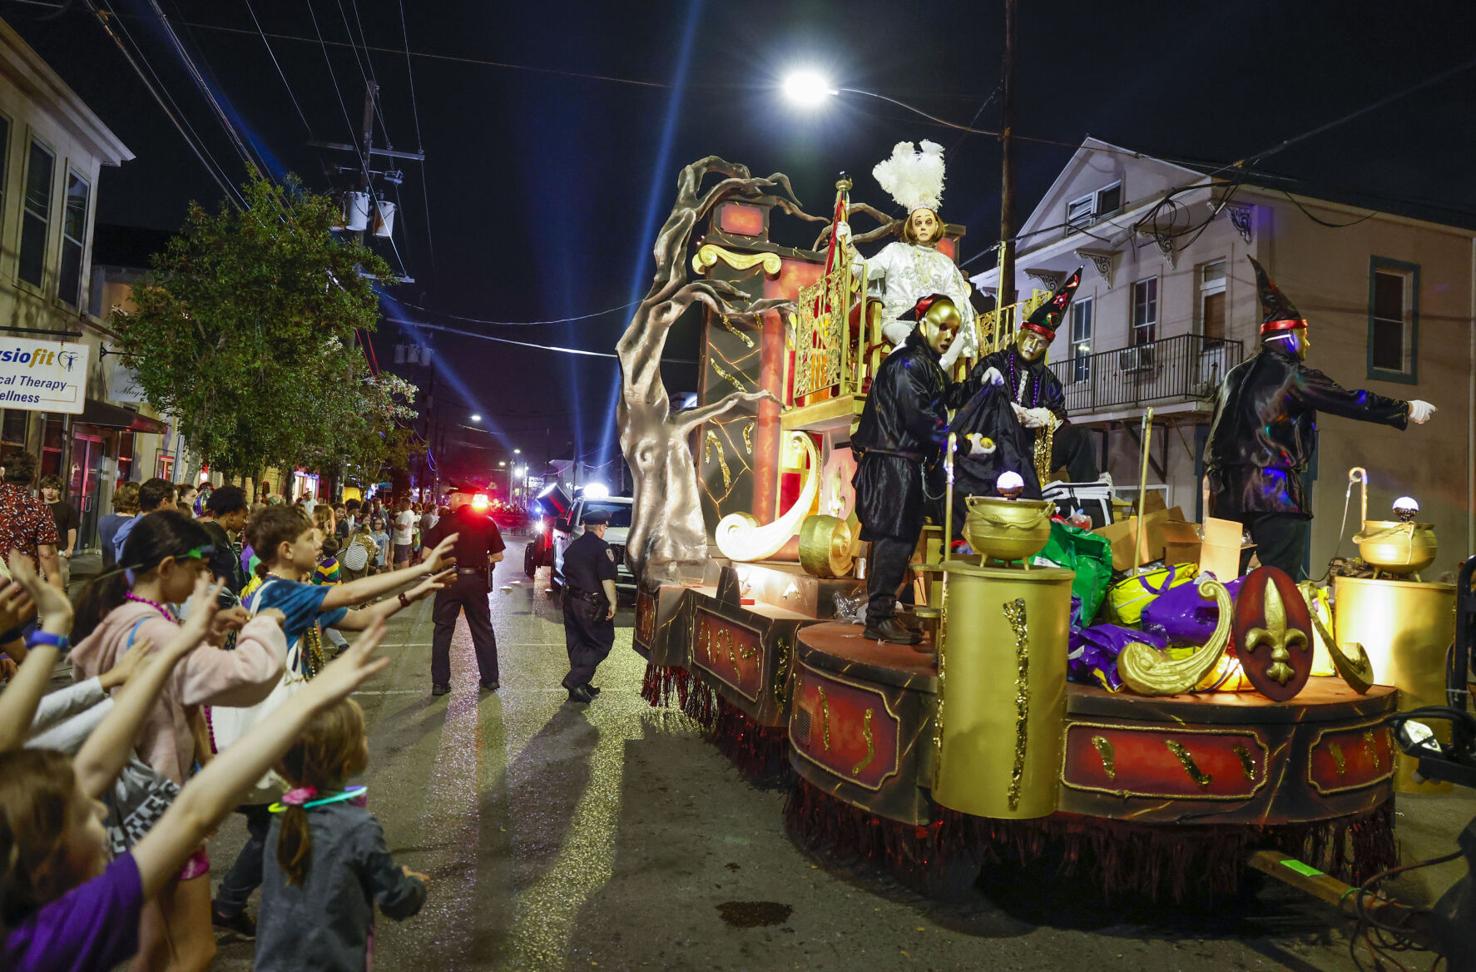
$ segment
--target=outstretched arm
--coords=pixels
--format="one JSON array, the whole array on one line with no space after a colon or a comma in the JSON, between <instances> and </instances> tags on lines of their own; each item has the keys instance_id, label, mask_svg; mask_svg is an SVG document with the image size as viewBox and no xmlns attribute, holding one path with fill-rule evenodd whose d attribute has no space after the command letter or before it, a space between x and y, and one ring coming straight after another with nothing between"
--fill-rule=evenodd
<instances>
[{"instance_id":1,"label":"outstretched arm","mask_svg":"<svg viewBox=\"0 0 1476 972\"><path fill-rule=\"evenodd\" d=\"M1291 392L1304 404L1314 410L1357 420L1389 425L1402 430L1406 428L1409 420L1409 402L1389 398L1367 390L1348 390L1322 371L1302 365L1293 381Z\"/></svg>"},{"instance_id":2,"label":"outstretched arm","mask_svg":"<svg viewBox=\"0 0 1476 972\"><path fill-rule=\"evenodd\" d=\"M315 715L349 695L357 686L390 664L388 657L372 657L385 632L382 623L363 634L345 654L308 683L250 733L248 745L231 745L189 782L155 827L138 843L133 854L142 879L144 897L151 897L164 887L199 844L239 800L244 791L283 756Z\"/></svg>"},{"instance_id":3,"label":"outstretched arm","mask_svg":"<svg viewBox=\"0 0 1476 972\"><path fill-rule=\"evenodd\" d=\"M451 534L441 541L433 551L419 563L403 569L366 577L332 587L322 602L322 610L328 610L360 604L395 590L424 575L438 573L454 562L450 555L458 534Z\"/></svg>"},{"instance_id":4,"label":"outstretched arm","mask_svg":"<svg viewBox=\"0 0 1476 972\"><path fill-rule=\"evenodd\" d=\"M20 747L27 735L37 708L59 656L59 651L55 646L39 644L31 648L15 676L0 697L0 753ZM73 608L63 592L41 580L28 558L16 552L10 554L10 569L13 579L0 588L0 598L18 606L22 599L17 596L16 585L34 602L41 617L41 631L65 637L71 631Z\"/></svg>"}]
</instances>

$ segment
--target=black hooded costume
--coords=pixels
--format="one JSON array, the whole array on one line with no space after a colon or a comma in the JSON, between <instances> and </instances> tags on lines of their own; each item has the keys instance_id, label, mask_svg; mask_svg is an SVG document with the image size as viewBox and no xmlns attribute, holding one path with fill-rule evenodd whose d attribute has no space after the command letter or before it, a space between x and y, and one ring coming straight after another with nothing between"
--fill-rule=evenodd
<instances>
[{"instance_id":1,"label":"black hooded costume","mask_svg":"<svg viewBox=\"0 0 1476 972\"><path fill-rule=\"evenodd\" d=\"M927 344L919 327L907 338L902 347L885 358L875 376L850 445L860 458L854 480L857 516L861 523L861 538L872 543L869 566L867 624L872 628L895 614L895 598L920 535L926 514L937 505L944 488L938 460L946 437L949 382L936 353Z\"/></svg>"},{"instance_id":2,"label":"black hooded costume","mask_svg":"<svg viewBox=\"0 0 1476 972\"><path fill-rule=\"evenodd\" d=\"M1262 565L1278 566L1299 580L1303 578L1311 512L1302 482L1317 446L1317 412L1406 429L1409 413L1408 403L1365 390L1347 390L1324 373L1305 364L1293 349L1277 336L1308 326L1295 307L1279 290L1258 262L1252 258L1263 314L1261 351L1230 371L1219 388L1205 453L1211 515L1240 522L1250 529Z\"/></svg>"},{"instance_id":3,"label":"black hooded costume","mask_svg":"<svg viewBox=\"0 0 1476 972\"><path fill-rule=\"evenodd\" d=\"M1093 482L1100 474L1086 432L1068 424L1064 388L1043 357L1033 363L1024 360L1014 345L980 358L965 381L956 386L951 403L959 407L950 428L958 436L955 463L955 532L961 531L966 515L965 496L994 496L997 478L1006 471L1016 471L1024 481L1023 498L1040 499L1043 491L1033 460L1038 431L1022 425L1012 409L1012 402L1024 408L1046 408L1059 420L1052 445L1051 468L1067 466L1072 482ZM1081 280L1080 268L1021 325L1050 342ZM975 433L993 441L996 451L987 455L974 455L969 437ZM983 379L993 367L1005 380L997 385Z\"/></svg>"}]
</instances>

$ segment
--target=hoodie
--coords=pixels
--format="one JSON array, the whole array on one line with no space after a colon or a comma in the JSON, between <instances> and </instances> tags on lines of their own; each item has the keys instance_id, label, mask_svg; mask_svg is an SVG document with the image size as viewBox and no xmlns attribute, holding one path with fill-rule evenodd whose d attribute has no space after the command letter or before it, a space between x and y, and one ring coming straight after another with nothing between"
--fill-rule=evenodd
<instances>
[{"instance_id":1,"label":"hoodie","mask_svg":"<svg viewBox=\"0 0 1476 972\"><path fill-rule=\"evenodd\" d=\"M203 704L217 706L251 706L267 697L282 675L287 648L285 638L274 618L257 617L250 620L239 632L234 650L227 651L204 643L188 654L175 667L141 730L137 743L139 757L162 775L182 786L195 760L194 739L186 710ZM179 628L149 605L129 601L111 611L88 637L74 647L70 654L77 681L96 676L113 667L129 645L129 634L138 625L132 641L149 638L157 649L177 635Z\"/></svg>"}]
</instances>

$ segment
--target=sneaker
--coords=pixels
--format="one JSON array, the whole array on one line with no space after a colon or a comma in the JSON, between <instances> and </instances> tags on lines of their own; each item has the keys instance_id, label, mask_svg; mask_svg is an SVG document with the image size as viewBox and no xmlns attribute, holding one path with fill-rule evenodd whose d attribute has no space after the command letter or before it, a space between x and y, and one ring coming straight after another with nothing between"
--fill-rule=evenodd
<instances>
[{"instance_id":1,"label":"sneaker","mask_svg":"<svg viewBox=\"0 0 1476 972\"><path fill-rule=\"evenodd\" d=\"M451 691L449 684L433 684L431 692L431 696L442 696L447 694Z\"/></svg>"},{"instance_id":2,"label":"sneaker","mask_svg":"<svg viewBox=\"0 0 1476 972\"><path fill-rule=\"evenodd\" d=\"M249 941L255 940L256 934L256 923L245 911L229 916L223 913L212 903L211 913L212 917L212 925L216 928L233 933L243 939Z\"/></svg>"}]
</instances>

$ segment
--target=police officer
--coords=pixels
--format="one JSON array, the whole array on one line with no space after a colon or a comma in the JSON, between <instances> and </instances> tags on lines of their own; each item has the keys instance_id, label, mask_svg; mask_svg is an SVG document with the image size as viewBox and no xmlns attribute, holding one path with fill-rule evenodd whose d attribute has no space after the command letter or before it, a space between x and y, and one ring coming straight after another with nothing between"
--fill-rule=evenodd
<instances>
[{"instance_id":1,"label":"police officer","mask_svg":"<svg viewBox=\"0 0 1476 972\"><path fill-rule=\"evenodd\" d=\"M592 511L583 519L584 532L564 550L563 566L564 584L563 606L566 641L571 670L561 683L568 693L569 702L588 703L600 692L591 683L598 666L608 654L614 642L614 621L617 599L615 584L617 569L615 552L604 540L609 518L607 513Z\"/></svg>"},{"instance_id":2,"label":"police officer","mask_svg":"<svg viewBox=\"0 0 1476 972\"><path fill-rule=\"evenodd\" d=\"M478 495L465 488L455 488L450 497L451 515L438 521L423 540L423 551L431 551L444 537L459 534L453 549L457 566L455 580L437 592L434 603L434 629L432 645L432 696L440 696L450 692L450 645L459 612L464 610L474 646L481 689L494 692L500 687L495 636L492 626L489 600L494 565L503 560L505 545L497 527L482 504L475 503Z\"/></svg>"}]
</instances>

